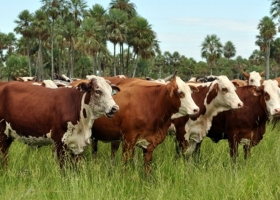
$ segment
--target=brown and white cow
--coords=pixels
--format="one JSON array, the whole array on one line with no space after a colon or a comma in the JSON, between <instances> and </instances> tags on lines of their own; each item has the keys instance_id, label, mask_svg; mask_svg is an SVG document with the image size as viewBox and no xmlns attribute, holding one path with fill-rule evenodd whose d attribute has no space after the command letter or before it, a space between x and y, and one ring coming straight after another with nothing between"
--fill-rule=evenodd
<instances>
[{"instance_id":1,"label":"brown and white cow","mask_svg":"<svg viewBox=\"0 0 280 200\"><path fill-rule=\"evenodd\" d=\"M15 138L31 146L38 146L51 144L55 144L61 166L63 165L66 149L69 149L72 155L80 154L84 151L84 147L90 143L91 129L94 120L104 115L108 117L113 117L115 113L119 110L119 106L115 102L112 97L112 88L104 78L100 77L95 77L87 84L83 83L78 86L78 89L72 88L61 88L53 89L41 87L14 81L12 82L4 82L0 83L0 146L1 152L4 156L3 162L5 162L9 147ZM111 86L115 89L119 90L118 86Z\"/></svg>"},{"instance_id":2,"label":"brown and white cow","mask_svg":"<svg viewBox=\"0 0 280 200\"><path fill-rule=\"evenodd\" d=\"M236 89L232 82L225 76L219 76L212 82L198 84L200 85L198 86L199 92L192 94L193 99L200 109L199 114L195 116L186 116L182 117L172 120L175 127L176 142L177 156L181 153L188 159L193 153L197 144L201 142L206 135L211 126L213 117L219 113L226 110L235 109L239 109L243 107L243 102L240 100L235 91ZM194 85L198 85L197 83Z\"/></svg>"},{"instance_id":3,"label":"brown and white cow","mask_svg":"<svg viewBox=\"0 0 280 200\"><path fill-rule=\"evenodd\" d=\"M229 144L230 150L230 155L233 159L234 162L238 154L238 145L243 143L244 155L245 160L250 153L251 147L257 145L262 139L265 132L267 122L270 116L275 117L280 116L280 103L279 99L280 95L280 90L277 81L273 80L265 80L262 85L258 88L253 86L246 86L237 88L237 93L240 98L244 103L244 107L241 109L233 111L227 111L220 113L215 117L213 119L211 128L208 132L207 137L211 138L213 142L217 142L222 139L227 139Z\"/></svg>"},{"instance_id":4,"label":"brown and white cow","mask_svg":"<svg viewBox=\"0 0 280 200\"><path fill-rule=\"evenodd\" d=\"M118 79L118 85L121 91L114 96L114 99L120 107L120 110L113 119L109 119L102 117L96 120L92 128L92 135L95 140L100 140L105 142L122 141L123 147L123 152L122 156L124 162L132 158L135 146L137 145L143 149L145 168L148 174L150 171L150 165L154 149L161 143L164 141L169 127L171 123L171 117L179 117L185 115L194 115L198 113L199 109L191 97L192 90L197 91L196 87L186 85L179 77L173 78L173 80L166 84L148 81L135 78L122 79L120 82ZM108 79L113 83L113 79Z\"/></svg>"}]
</instances>

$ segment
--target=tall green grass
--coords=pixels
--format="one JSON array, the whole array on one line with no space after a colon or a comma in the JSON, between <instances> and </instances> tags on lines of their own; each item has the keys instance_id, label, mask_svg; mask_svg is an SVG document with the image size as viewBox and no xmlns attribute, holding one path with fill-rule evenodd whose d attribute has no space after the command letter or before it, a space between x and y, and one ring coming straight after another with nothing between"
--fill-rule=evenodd
<instances>
[{"instance_id":1,"label":"tall green grass","mask_svg":"<svg viewBox=\"0 0 280 200\"><path fill-rule=\"evenodd\" d=\"M15 140L10 150L8 166L0 169L0 199L61 199L132 199L219 199L251 199L280 199L280 128L279 124L274 130L270 124L262 141L252 149L252 156L246 162L243 158L242 147L239 148L239 155L236 166L231 163L227 141L222 141L217 144L212 143L207 137L202 144L202 160L198 163L186 162L181 159L175 160L174 136L168 136L163 144L157 147L154 153L151 176L145 176L143 164L142 151L137 147L133 162L124 168L121 161L121 151L118 152L114 165L110 160L110 144L100 143L97 158L92 158L90 147L85 150L85 160L81 162L76 170L60 170L57 160L53 156L51 147L42 147L38 149L33 149Z\"/></svg>"}]
</instances>

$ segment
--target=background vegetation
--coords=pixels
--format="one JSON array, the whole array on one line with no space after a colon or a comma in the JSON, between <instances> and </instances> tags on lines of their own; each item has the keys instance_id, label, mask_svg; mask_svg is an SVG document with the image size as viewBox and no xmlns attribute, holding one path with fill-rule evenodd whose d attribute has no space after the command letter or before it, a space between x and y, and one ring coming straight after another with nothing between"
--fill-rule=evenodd
<instances>
[{"instance_id":1,"label":"background vegetation","mask_svg":"<svg viewBox=\"0 0 280 200\"><path fill-rule=\"evenodd\" d=\"M78 77L83 78L88 74L95 74L103 76L111 76L119 74L123 74L129 77L142 77L149 76L155 78L165 77L177 69L179 75L184 81L193 76L202 76L211 74L218 75L222 74L227 75L230 79L241 78L240 70L253 71L266 71L266 79L278 77L280 58L280 38L275 38L277 33L280 13L280 2L276 0L271 0L271 8L268 12L268 16L263 16L258 25L259 35L256 36L256 45L260 48L254 50L249 58L244 58L236 52L235 45L229 40L223 45L216 34L206 34L205 40L201 42L201 57L206 61L197 61L184 55L180 55L177 51L173 52L166 51L162 53L156 34L148 20L141 16L141 13L137 13L136 6L131 0L112 0L107 10L101 4L87 5L85 0L41 0L42 6L32 14L27 10L23 10L15 21L16 25L12 33L0 33L0 78L9 80L17 76L35 76L39 79L52 79L53 73L64 74L70 77ZM28 64L18 65L16 74L14 62L24 63L27 58ZM108 43L113 44L113 53L108 50Z\"/></svg>"},{"instance_id":2,"label":"background vegetation","mask_svg":"<svg viewBox=\"0 0 280 200\"><path fill-rule=\"evenodd\" d=\"M147 178L145 174L141 149L137 148L133 162L128 165L124 171L121 161L121 151L118 152L116 162L112 165L110 159L110 148L108 143L101 143L97 158L93 159L88 146L84 155L86 160L80 164L77 170L69 170L61 171L57 162L52 155L50 146L33 149L17 141L12 144L7 168L0 168L0 193L1 199L61 199L178 199L242 199L247 200L280 199L280 187L279 183L280 165L280 150L278 146L280 139L279 134L280 124L274 129L269 125L262 141L252 149L252 156L245 162L243 158L242 147L238 148L240 152L236 165L232 164L229 155L229 149L226 141L221 141L216 145L207 137L202 144L202 160L196 164L192 161L175 160L175 151L174 136L169 135L163 144L159 145L155 151L153 162L153 171Z\"/></svg>"}]
</instances>

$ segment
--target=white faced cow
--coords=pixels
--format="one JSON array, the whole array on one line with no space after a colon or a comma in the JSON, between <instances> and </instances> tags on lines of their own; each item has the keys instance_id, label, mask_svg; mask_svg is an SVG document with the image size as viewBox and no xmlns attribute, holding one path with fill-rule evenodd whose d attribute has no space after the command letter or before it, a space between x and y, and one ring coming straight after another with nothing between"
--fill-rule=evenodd
<instances>
[{"instance_id":1,"label":"white faced cow","mask_svg":"<svg viewBox=\"0 0 280 200\"><path fill-rule=\"evenodd\" d=\"M187 158L195 151L196 144L201 142L206 135L211 126L213 117L219 113L226 110L234 109L238 109L243 107L243 102L240 100L235 91L236 89L232 82L225 76L218 76L217 79L212 82L202 83L195 83L195 85L199 90L199 92L193 93L192 96L195 102L199 107L199 114L195 116L186 116L172 120L175 127L177 143L177 152L179 155L181 151ZM194 83L189 83L190 86Z\"/></svg>"},{"instance_id":2,"label":"white faced cow","mask_svg":"<svg viewBox=\"0 0 280 200\"><path fill-rule=\"evenodd\" d=\"M87 83L82 83L75 88L62 88L52 89L14 81L12 82L4 82L0 83L0 148L5 160L10 146L13 140L17 139L31 146L40 146L54 143L56 147L58 158L59 156L61 167L64 161L65 150L69 149L72 155L82 154L86 145L90 144L91 130L94 120L104 115L108 117L113 117L115 113L119 110L119 106L115 102L112 97L112 88L119 90L117 86L110 86L104 78L96 76Z\"/></svg>"}]
</instances>

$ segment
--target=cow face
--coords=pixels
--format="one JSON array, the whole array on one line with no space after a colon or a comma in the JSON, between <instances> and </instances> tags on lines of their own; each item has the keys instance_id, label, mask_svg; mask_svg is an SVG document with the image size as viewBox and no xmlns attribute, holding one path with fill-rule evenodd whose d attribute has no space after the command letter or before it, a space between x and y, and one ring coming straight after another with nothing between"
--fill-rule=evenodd
<instances>
[{"instance_id":1,"label":"cow face","mask_svg":"<svg viewBox=\"0 0 280 200\"><path fill-rule=\"evenodd\" d=\"M102 116L103 115L105 115L110 118L114 116L114 114L118 112L119 108L119 107L116 103L112 97L113 91L120 91L120 90L117 86L113 85L111 86L103 77L93 76L89 83L80 83L82 84L77 87L84 91L90 92L90 99L88 104L94 115L94 119L96 119Z\"/></svg>"},{"instance_id":2,"label":"cow face","mask_svg":"<svg viewBox=\"0 0 280 200\"><path fill-rule=\"evenodd\" d=\"M262 85L264 98L267 110L270 116L279 116L280 114L280 90L278 86L278 82L275 80L265 80Z\"/></svg>"},{"instance_id":3,"label":"cow face","mask_svg":"<svg viewBox=\"0 0 280 200\"><path fill-rule=\"evenodd\" d=\"M248 85L259 86L257 87L261 86L262 82L262 78L261 76L265 73L263 72L259 73L255 71L249 73L249 74L243 71L242 72L242 73L247 80L248 81Z\"/></svg>"},{"instance_id":4,"label":"cow face","mask_svg":"<svg viewBox=\"0 0 280 200\"><path fill-rule=\"evenodd\" d=\"M225 76L219 76L211 85L209 94L207 98L207 103L209 104L211 101L212 98L214 100L214 104L216 108L220 108L221 110L238 109L242 107L243 107L243 103L239 98L235 91L236 89L232 82ZM217 96L215 97L210 97L212 93L216 93Z\"/></svg>"},{"instance_id":5,"label":"cow face","mask_svg":"<svg viewBox=\"0 0 280 200\"><path fill-rule=\"evenodd\" d=\"M178 87L178 89L170 92L172 96L174 91L175 92L177 92L177 94L175 94L179 96L181 104L178 113L172 114L172 119L180 117L187 115L194 115L198 114L199 110L199 108L195 103L192 98L191 95L193 91L195 92L199 90L194 86L189 86L178 77L177 76L175 80Z\"/></svg>"},{"instance_id":6,"label":"cow face","mask_svg":"<svg viewBox=\"0 0 280 200\"><path fill-rule=\"evenodd\" d=\"M262 78L260 73L254 71L249 73L248 85L250 85L259 86L257 87L261 86Z\"/></svg>"}]
</instances>

